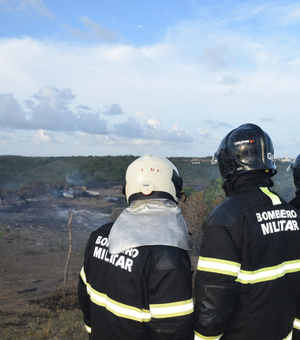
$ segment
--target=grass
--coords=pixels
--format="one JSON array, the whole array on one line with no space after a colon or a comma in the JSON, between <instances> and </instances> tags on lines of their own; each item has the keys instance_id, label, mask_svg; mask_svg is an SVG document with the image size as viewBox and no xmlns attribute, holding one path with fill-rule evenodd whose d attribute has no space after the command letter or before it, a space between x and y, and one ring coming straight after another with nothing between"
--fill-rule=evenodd
<instances>
[{"instance_id":1,"label":"grass","mask_svg":"<svg viewBox=\"0 0 300 340\"><path fill-rule=\"evenodd\" d=\"M50 292L47 296L28 301L18 306L18 308L12 308L13 311L7 312L0 311L0 339L7 340L43 340L47 339L58 340L69 340L88 339L88 335L84 327L82 313L79 308L76 289L66 288L63 287Z\"/></svg>"},{"instance_id":2,"label":"grass","mask_svg":"<svg viewBox=\"0 0 300 340\"><path fill-rule=\"evenodd\" d=\"M3 238L3 237L6 233L6 228L4 227L2 231L0 233L0 239Z\"/></svg>"},{"instance_id":3,"label":"grass","mask_svg":"<svg viewBox=\"0 0 300 340\"><path fill-rule=\"evenodd\" d=\"M38 255L42 254L42 252L38 250L31 249L27 249L24 251L24 255Z\"/></svg>"}]
</instances>

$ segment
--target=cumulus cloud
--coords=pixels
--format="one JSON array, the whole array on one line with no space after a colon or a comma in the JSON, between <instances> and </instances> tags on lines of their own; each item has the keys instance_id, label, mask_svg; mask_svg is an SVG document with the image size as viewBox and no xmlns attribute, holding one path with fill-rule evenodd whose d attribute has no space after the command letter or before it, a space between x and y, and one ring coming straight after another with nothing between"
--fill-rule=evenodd
<instances>
[{"instance_id":1,"label":"cumulus cloud","mask_svg":"<svg viewBox=\"0 0 300 340\"><path fill-rule=\"evenodd\" d=\"M54 14L48 10L47 6L46 6L42 0L17 0L13 1L5 0L1 0L0 3L8 13L9 12L13 13L34 10L41 15L50 18L48 19L52 19L54 18Z\"/></svg>"},{"instance_id":2,"label":"cumulus cloud","mask_svg":"<svg viewBox=\"0 0 300 340\"><path fill-rule=\"evenodd\" d=\"M81 131L94 134L104 134L108 133L106 120L100 118L100 114L91 112L75 114L70 110L68 106L75 97L70 89L59 90L51 86L46 86L32 96L33 100L26 100L24 103L28 110L24 111L12 94L4 94L0 95L0 123L2 127L14 129L33 130L38 129L45 130L70 132Z\"/></svg>"},{"instance_id":3,"label":"cumulus cloud","mask_svg":"<svg viewBox=\"0 0 300 340\"><path fill-rule=\"evenodd\" d=\"M109 116L122 115L124 114L120 106L118 105L120 104L111 104L110 106L108 105L105 106L105 111L104 109L103 114Z\"/></svg>"},{"instance_id":4,"label":"cumulus cloud","mask_svg":"<svg viewBox=\"0 0 300 340\"><path fill-rule=\"evenodd\" d=\"M142 137L143 133L143 129L139 122L137 122L135 118L129 117L124 123L114 124L114 133L120 136L123 136L137 138Z\"/></svg>"},{"instance_id":5,"label":"cumulus cloud","mask_svg":"<svg viewBox=\"0 0 300 340\"><path fill-rule=\"evenodd\" d=\"M69 108L75 99L75 96L70 89L64 89L60 90L51 86L46 86L24 101L23 107L19 104L12 94L0 94L0 125L2 129L21 130L27 131L32 130L37 131L30 138L33 144L40 146L46 143L61 143L62 139L57 139L56 134L60 132L68 134L80 133L82 143L88 143L92 135L96 136L105 135L104 139L105 145L136 145L138 144L143 145L150 143L157 145L163 143L168 145L193 143L194 139L187 130L180 127L179 124L174 124L170 130L162 127L160 120L154 117L147 117L145 113L138 111L137 118L127 117L125 121L121 123L116 123L112 126L112 130L108 130L108 123L105 119L101 119L99 111L93 113L89 106L81 105L76 106L77 112L75 113ZM117 104L110 104L105 106L102 114L107 116L124 115L121 107Z\"/></svg>"},{"instance_id":6,"label":"cumulus cloud","mask_svg":"<svg viewBox=\"0 0 300 340\"><path fill-rule=\"evenodd\" d=\"M58 141L54 134L48 131L43 130L39 130L33 137L33 142L38 145L39 145L42 143L54 143Z\"/></svg>"},{"instance_id":7,"label":"cumulus cloud","mask_svg":"<svg viewBox=\"0 0 300 340\"><path fill-rule=\"evenodd\" d=\"M126 122L114 125L114 134L121 136L134 138L138 138L146 140L152 140L161 141L169 143L192 143L194 140L192 136L185 130L181 128L176 124L172 127L171 132L161 126L161 122L155 118L143 118L143 122L141 125L135 118L129 117Z\"/></svg>"}]
</instances>

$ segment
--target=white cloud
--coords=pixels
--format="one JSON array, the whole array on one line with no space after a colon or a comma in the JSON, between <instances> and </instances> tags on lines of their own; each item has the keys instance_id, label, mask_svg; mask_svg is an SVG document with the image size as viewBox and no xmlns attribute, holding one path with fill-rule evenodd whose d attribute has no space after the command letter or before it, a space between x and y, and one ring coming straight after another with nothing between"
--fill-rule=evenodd
<instances>
[{"instance_id":1,"label":"white cloud","mask_svg":"<svg viewBox=\"0 0 300 340\"><path fill-rule=\"evenodd\" d=\"M32 96L33 100L24 101L29 111L25 112L17 102L12 94L0 94L0 123L2 127L13 129L33 130L37 129L68 132L81 131L98 134L107 134L107 124L105 120L100 118L99 114L90 112L84 113L82 112L77 115L72 112L68 106L75 97L70 89L59 90L51 86L45 86L37 93Z\"/></svg>"},{"instance_id":2,"label":"white cloud","mask_svg":"<svg viewBox=\"0 0 300 340\"><path fill-rule=\"evenodd\" d=\"M42 143L57 142L62 142L62 140L58 141L60 140L56 139L53 133L43 130L39 130L38 133L33 136L35 145L36 144L39 145Z\"/></svg>"},{"instance_id":3,"label":"white cloud","mask_svg":"<svg viewBox=\"0 0 300 340\"><path fill-rule=\"evenodd\" d=\"M243 123L252 122L261 125L274 139L274 144L281 145L281 140L287 141L281 153L294 153L293 145L289 144L288 137L299 134L295 125L288 122L298 120L298 93L300 72L298 34L295 26L298 20L289 19L289 15L298 16L297 6L287 8L282 12L290 26L283 28L283 19L277 25L271 17L272 13L279 15L279 6L270 3L266 6L248 2L248 8L240 6L236 11L229 10L220 17L202 17L198 20L181 22L175 27L170 27L164 39L152 45L136 47L132 44L121 43L118 35L85 17L82 21L87 30L76 32L86 38L98 36L101 44L73 43L52 40L16 39L0 39L1 80L0 85L0 116L2 130L27 128L35 128L34 135L38 130L51 131L56 136L62 130L73 143L77 140L78 147L101 145L101 152L131 152L130 145L138 152L146 145L157 145L178 155L211 154L217 144L218 138ZM241 27L248 20L256 20L264 25L255 27L254 32ZM177 148L180 143L190 146L184 149ZM45 84L51 85L42 91ZM65 88L73 90L64 92Z\"/></svg>"},{"instance_id":4,"label":"white cloud","mask_svg":"<svg viewBox=\"0 0 300 340\"><path fill-rule=\"evenodd\" d=\"M115 104L107 105L106 104L103 114L109 116L124 115L124 114L119 104L113 103Z\"/></svg>"},{"instance_id":5,"label":"white cloud","mask_svg":"<svg viewBox=\"0 0 300 340\"><path fill-rule=\"evenodd\" d=\"M117 124L114 125L114 134L120 136L128 137L141 140L141 139L154 141L161 142L163 141L170 144L177 143L193 143L193 137L189 135L189 132L180 128L178 124L172 127L171 132L161 126L161 122L155 118L143 118L143 124L141 125L135 118L129 117L126 122Z\"/></svg>"}]
</instances>

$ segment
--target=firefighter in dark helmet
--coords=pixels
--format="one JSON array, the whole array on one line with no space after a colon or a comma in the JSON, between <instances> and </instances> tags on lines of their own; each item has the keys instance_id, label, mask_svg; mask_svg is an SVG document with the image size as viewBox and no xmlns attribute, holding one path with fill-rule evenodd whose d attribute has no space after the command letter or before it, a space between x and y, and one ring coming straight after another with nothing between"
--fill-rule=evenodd
<instances>
[{"instance_id":1,"label":"firefighter in dark helmet","mask_svg":"<svg viewBox=\"0 0 300 340\"><path fill-rule=\"evenodd\" d=\"M296 304L300 291L300 223L299 212L270 189L273 185L271 177L276 174L273 145L269 136L259 126L252 124L244 124L230 132L222 141L215 155L223 181L223 188L228 198L212 210L203 228L203 238L201 243L195 285L195 339L226 340L275 340L292 339L293 333L298 326Z\"/></svg>"},{"instance_id":2,"label":"firefighter in dark helmet","mask_svg":"<svg viewBox=\"0 0 300 340\"><path fill-rule=\"evenodd\" d=\"M115 222L104 225L92 233L86 247L84 265L81 271L78 287L79 302L84 315L84 321L91 340L151 340L192 340L194 335L193 328L193 309L191 271L191 262L187 251L191 249L191 245L185 222L178 202L181 195L182 181L175 166L165 158L152 154L148 154L133 162L128 168L126 174L124 192L129 206L120 215Z\"/></svg>"},{"instance_id":3,"label":"firefighter in dark helmet","mask_svg":"<svg viewBox=\"0 0 300 340\"><path fill-rule=\"evenodd\" d=\"M300 210L300 154L293 160L295 161L291 162L286 171L288 172L292 171L293 175L294 182L295 188L295 195L296 195L290 202L290 204L299 210ZM295 339L299 340L300 338L300 313L298 313L297 318L295 321L294 327L295 327L293 338L295 340ZM300 310L300 300L299 298L297 304L298 302L297 310Z\"/></svg>"},{"instance_id":4,"label":"firefighter in dark helmet","mask_svg":"<svg viewBox=\"0 0 300 340\"><path fill-rule=\"evenodd\" d=\"M297 208L298 209L300 209L300 154L293 160L295 161L291 162L286 171L288 172L292 171L293 175L294 182L296 190L295 191L295 195L296 195L294 199L290 201L290 204Z\"/></svg>"}]
</instances>

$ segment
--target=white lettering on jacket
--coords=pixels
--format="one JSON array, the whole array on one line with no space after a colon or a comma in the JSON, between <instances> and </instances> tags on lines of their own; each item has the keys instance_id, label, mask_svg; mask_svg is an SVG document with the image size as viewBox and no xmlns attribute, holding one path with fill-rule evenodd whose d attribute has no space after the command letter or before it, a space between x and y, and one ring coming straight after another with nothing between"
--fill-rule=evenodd
<instances>
[{"instance_id":1,"label":"white lettering on jacket","mask_svg":"<svg viewBox=\"0 0 300 340\"><path fill-rule=\"evenodd\" d=\"M289 210L281 209L278 210L265 211L261 213L256 213L256 217L258 222L265 222L260 224L262 231L264 235L285 231L295 231L299 230L298 223L294 218L296 218L297 214L295 210Z\"/></svg>"},{"instance_id":2,"label":"white lettering on jacket","mask_svg":"<svg viewBox=\"0 0 300 340\"><path fill-rule=\"evenodd\" d=\"M102 260L115 266L128 271L131 272L134 261L132 260L135 258L139 255L139 251L136 248L127 250L119 254L114 255L109 253L108 246L109 245L108 238L103 238L102 236L98 236L96 242L94 243L100 246L95 246L93 254L93 257Z\"/></svg>"}]
</instances>

